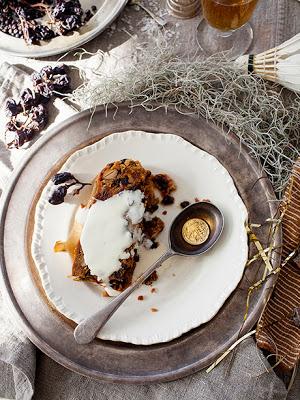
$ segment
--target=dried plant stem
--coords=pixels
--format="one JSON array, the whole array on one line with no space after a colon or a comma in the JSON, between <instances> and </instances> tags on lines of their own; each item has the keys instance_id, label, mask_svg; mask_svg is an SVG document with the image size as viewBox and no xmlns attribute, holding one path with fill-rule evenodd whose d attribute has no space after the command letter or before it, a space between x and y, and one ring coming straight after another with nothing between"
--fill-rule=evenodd
<instances>
[{"instance_id":1,"label":"dried plant stem","mask_svg":"<svg viewBox=\"0 0 300 400\"><path fill-rule=\"evenodd\" d=\"M266 276L263 276L262 279L261 279L256 282L251 286L248 289L248 293L246 303L246 311L244 317L244 321L247 319L249 307L250 305L250 298L254 290L260 288L262 284L266 282L266 281L269 277L278 273L281 269L282 268L278 267L274 269Z\"/></svg>"},{"instance_id":2,"label":"dried plant stem","mask_svg":"<svg viewBox=\"0 0 300 400\"><path fill-rule=\"evenodd\" d=\"M266 269L270 272L272 272L273 268L270 262L270 257L268 257L260 242L257 237L253 232L251 229L251 225L246 225L246 230L249 236L249 240L253 242L255 245L258 251L260 256L264 262L266 266Z\"/></svg>"},{"instance_id":3,"label":"dried plant stem","mask_svg":"<svg viewBox=\"0 0 300 400\"><path fill-rule=\"evenodd\" d=\"M261 255L259 251L258 253L253 256L252 258L247 261L246 266L249 266L254 262L260 259L261 257ZM267 254L268 259L270 259L270 255L269 250L272 249L272 251L282 248L279 246L274 246L276 247L270 246L264 249L263 250L264 253L268 253Z\"/></svg>"},{"instance_id":4,"label":"dried plant stem","mask_svg":"<svg viewBox=\"0 0 300 400\"><path fill-rule=\"evenodd\" d=\"M252 330L237 340L234 344L230 346L228 350L223 353L222 356L219 357L206 371L208 373L212 371L230 352L239 344L244 340L253 335L257 331L253 330Z\"/></svg>"},{"instance_id":5,"label":"dried plant stem","mask_svg":"<svg viewBox=\"0 0 300 400\"><path fill-rule=\"evenodd\" d=\"M300 132L299 128L300 112L300 95L284 95L276 86L257 77L245 74L224 56L215 56L204 60L196 57L185 59L176 55L171 47L163 44L139 50L135 61L128 63L128 67L114 75L112 71L109 75L101 73L101 68L96 68L94 78L85 77L83 72L84 83L72 93L71 100L84 108L92 108L99 104L113 104L124 101L132 102L132 107L140 105L150 112L159 107L167 108L173 105L179 113L201 116L216 123L221 127L226 127L237 135L242 143L248 148L251 156L262 163L262 171L266 172L279 196L285 187L290 174L293 163L300 154Z\"/></svg>"}]
</instances>

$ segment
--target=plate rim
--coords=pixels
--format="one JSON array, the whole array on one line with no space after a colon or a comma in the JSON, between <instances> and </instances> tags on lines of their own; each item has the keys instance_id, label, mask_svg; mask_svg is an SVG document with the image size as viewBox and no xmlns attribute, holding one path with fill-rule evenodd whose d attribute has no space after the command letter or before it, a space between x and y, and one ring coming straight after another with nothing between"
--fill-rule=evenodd
<instances>
[{"instance_id":1,"label":"plate rim","mask_svg":"<svg viewBox=\"0 0 300 400\"><path fill-rule=\"evenodd\" d=\"M35 49L32 52L8 50L0 48L0 54L23 58L42 58L49 57L53 56L72 51L80 47L94 39L110 26L115 19L119 16L125 7L129 0L118 0L120 4L116 10L112 14L107 24L97 29L92 33L83 39L80 40L64 49L58 49L46 50L36 53Z\"/></svg>"},{"instance_id":2,"label":"plate rim","mask_svg":"<svg viewBox=\"0 0 300 400\"><path fill-rule=\"evenodd\" d=\"M22 311L14 295L5 266L4 249L2 244L4 236L4 224L9 202L15 183L19 178L22 172L23 168L38 151L59 132L75 121L90 115L90 110L86 110L72 116L61 122L50 130L47 134L38 140L25 155L23 159L18 166L12 173L9 183L3 191L0 201L0 285L3 295L7 301L8 308L28 337L40 350L60 364L71 370L81 374L108 382L115 383L137 383L164 382L174 380L188 375L208 366L212 361L203 363L203 360L198 360L193 363L177 369L163 373L140 376L132 375L122 375L112 374L88 368L71 360L57 351L46 342L32 327ZM257 303L252 313L246 320L240 333L245 333L249 331L257 321L264 307L263 302ZM271 293L278 276L272 275L264 287L264 295L268 297ZM245 145L241 144L246 159L256 171L258 163L252 159ZM267 191L266 192L270 200L276 199L271 183L268 179L264 179ZM100 105L96 107L95 112L100 111L105 112L110 111L115 112L115 105L106 106ZM223 129L223 132L228 133L232 141L240 145L238 137L228 130ZM118 103L118 107L124 107L129 114L132 106L130 102ZM237 339L234 335L228 343L224 346L223 351ZM212 121L207 121L208 126L210 126L214 129L220 129ZM274 212L276 208L275 202L270 201L270 210ZM277 244L281 242L282 233L279 229L277 239ZM176 112L175 107L169 107L170 112ZM262 174L266 178L267 174ZM218 356L219 352L213 356Z\"/></svg>"},{"instance_id":3,"label":"plate rim","mask_svg":"<svg viewBox=\"0 0 300 400\"><path fill-rule=\"evenodd\" d=\"M58 171L67 170L83 156L100 151L104 148L109 147L112 142L120 142L136 138L145 142L146 146L148 141L156 141L158 146L164 142L168 144L174 143L179 144L190 152L195 153L201 158L210 162L211 169L217 169L219 174L223 175L229 187L229 191L234 191L231 195L231 199L239 210L236 218L241 219L241 224L239 224L239 240L242 245L240 257L237 264L239 268L232 272L234 276L234 282L223 287L223 291L218 293L217 304L213 312L209 311L210 317L208 318L203 314L200 322L194 317L186 320L183 324L172 331L168 331L164 334L146 337L121 334L117 332L104 335L103 340L116 341L138 345L148 345L164 343L171 341L192 330L210 321L219 311L238 285L244 273L249 252L248 240L246 230L242 228L248 220L248 211L246 206L238 191L231 175L220 161L214 156L208 152L198 147L179 135L167 133L155 133L132 129L121 132L113 132L109 135L100 139L93 143L74 151L63 163L60 167ZM48 192L53 189L54 186L50 179L47 181L43 180L42 189L34 206L34 225L32 234L30 234L31 248L31 256L38 271L43 288L51 304L63 315L77 324L81 319L78 313L66 305L61 295L57 294L52 285L47 262L44 254L42 250L42 243L44 235L44 231L45 211L49 205L47 199ZM122 136L127 134L127 138Z\"/></svg>"}]
</instances>

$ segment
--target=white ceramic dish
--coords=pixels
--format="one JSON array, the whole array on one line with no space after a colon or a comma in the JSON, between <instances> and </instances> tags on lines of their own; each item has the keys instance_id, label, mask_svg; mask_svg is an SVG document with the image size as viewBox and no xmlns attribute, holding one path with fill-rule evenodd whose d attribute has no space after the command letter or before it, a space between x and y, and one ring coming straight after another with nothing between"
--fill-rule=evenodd
<instances>
[{"instance_id":1,"label":"white ceramic dish","mask_svg":"<svg viewBox=\"0 0 300 400\"><path fill-rule=\"evenodd\" d=\"M15 38L0 31L0 51L8 53L15 56L26 57L32 57L37 58L42 57L46 57L63 53L79 47L94 38L107 28L119 14L125 6L128 0L81 0L81 3L84 10L90 9L92 5L97 5L97 11L90 21L89 21L78 31L73 32L71 35L56 37L48 42L41 42L41 45L27 45L23 39Z\"/></svg>"},{"instance_id":2,"label":"white ceramic dish","mask_svg":"<svg viewBox=\"0 0 300 400\"><path fill-rule=\"evenodd\" d=\"M159 279L153 285L158 291L152 294L149 286L144 285L133 294L121 307L102 330L98 337L105 339L147 345L171 340L209 320L216 314L241 279L248 254L248 246L245 225L247 218L247 211L227 170L211 155L190 144L179 136L166 134L155 134L133 131L116 133L76 152L70 157L61 169L69 171L83 181L91 181L98 172L109 162L127 157L139 160L154 173L164 172L173 177L177 184L178 188L175 194L175 204L165 208L168 215L163 215L161 206L157 213L165 222L166 226L159 238L160 246L155 250L144 250L135 272L136 276L161 254L167 245L167 234L169 225L174 217L180 210L179 203L184 200L194 201L195 197L210 200L223 211L225 222L224 232L215 247L206 254L197 257L174 257L158 271ZM51 206L46 199L54 186L50 181L46 186L37 204L32 249L33 257L39 271L43 286L49 299L58 310L67 317L78 322L107 304L111 299L99 295L99 287L83 282L76 282L66 276L71 275L71 259L67 253L53 253L54 241L66 239L76 210L83 198L75 198L70 202L57 206ZM136 300L139 295L145 296L143 301ZM158 312L151 312L151 308L157 308Z\"/></svg>"}]
</instances>

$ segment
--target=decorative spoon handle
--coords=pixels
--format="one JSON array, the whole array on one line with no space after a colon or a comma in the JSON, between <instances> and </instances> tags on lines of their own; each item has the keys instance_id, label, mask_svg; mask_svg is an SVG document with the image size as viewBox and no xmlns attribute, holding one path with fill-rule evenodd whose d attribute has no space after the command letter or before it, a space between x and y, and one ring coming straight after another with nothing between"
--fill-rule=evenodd
<instances>
[{"instance_id":1,"label":"decorative spoon handle","mask_svg":"<svg viewBox=\"0 0 300 400\"><path fill-rule=\"evenodd\" d=\"M87 318L83 322L79 323L74 332L74 337L77 343L82 344L86 344L91 342L95 338L97 334L117 310L135 289L137 289L151 274L153 272L166 260L175 254L171 249L169 249L153 264L130 286L116 297L104 308Z\"/></svg>"}]
</instances>

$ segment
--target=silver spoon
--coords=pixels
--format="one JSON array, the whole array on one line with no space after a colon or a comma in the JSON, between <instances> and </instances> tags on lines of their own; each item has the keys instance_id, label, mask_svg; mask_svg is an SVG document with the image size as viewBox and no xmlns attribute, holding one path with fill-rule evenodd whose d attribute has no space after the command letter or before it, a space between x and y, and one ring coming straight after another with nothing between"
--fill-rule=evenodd
<instances>
[{"instance_id":1,"label":"silver spoon","mask_svg":"<svg viewBox=\"0 0 300 400\"><path fill-rule=\"evenodd\" d=\"M74 332L74 336L77 343L82 344L90 343L101 329L129 296L134 291L166 260L174 255L189 256L202 254L211 248L219 238L222 232L224 224L224 219L222 213L216 206L209 202L199 202L189 206L179 213L172 223L169 232L169 247L163 255L153 264L130 286L113 299L107 306L90 316L80 323L79 323ZM194 235L195 229L198 234Z\"/></svg>"}]
</instances>

